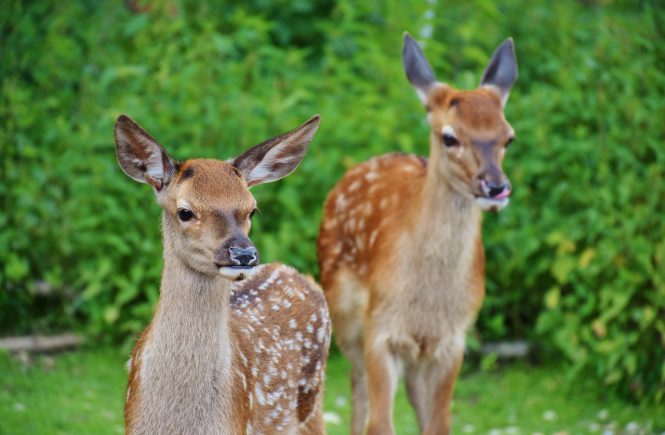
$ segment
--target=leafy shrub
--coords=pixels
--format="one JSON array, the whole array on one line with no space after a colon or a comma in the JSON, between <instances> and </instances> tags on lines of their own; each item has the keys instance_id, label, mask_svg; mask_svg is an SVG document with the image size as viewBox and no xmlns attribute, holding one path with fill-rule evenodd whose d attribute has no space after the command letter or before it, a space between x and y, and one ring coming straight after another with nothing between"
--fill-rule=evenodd
<instances>
[{"instance_id":1,"label":"leafy shrub","mask_svg":"<svg viewBox=\"0 0 665 435\"><path fill-rule=\"evenodd\" d=\"M649 394L661 401L665 392L665 254L664 186L665 152L661 142L665 132L659 113L665 113L665 88L664 49L656 21L664 19L663 11L646 7L643 12L620 10L621 15L609 15L604 8L586 8L559 3L531 11L535 16L515 31L522 62L529 62L530 69L523 68L518 95L512 96L510 116L520 139L506 163L517 191L510 211L493 220L486 229L491 293L506 294L489 300L485 312L496 333L526 331L535 323L537 336L573 363L571 374L591 375L637 399ZM539 28L550 28L556 43L544 47L532 42L528 35L537 34Z\"/></svg>"},{"instance_id":2,"label":"leafy shrub","mask_svg":"<svg viewBox=\"0 0 665 435\"><path fill-rule=\"evenodd\" d=\"M264 259L284 261L311 273L317 272L314 245L324 197L346 168L369 157L394 150L426 154L428 134L424 114L401 70L401 32L433 29L433 38L426 38L426 52L440 78L460 87L475 87L492 49L509 34L516 39L521 74L506 111L519 136L504 165L516 189L511 206L499 215L486 216L488 296L476 328L481 339L526 338L539 342L549 354L566 357L573 375L591 375L631 397L662 400L665 389L665 278L664 169L665 49L662 32L665 13L658 2L497 2L486 0L440 5L428 12L428 2L330 2L230 2L219 4L171 0L155 3L149 13L134 13L119 2L47 2L11 2L0 10L2 98L0 108L0 329L7 334L79 326L92 336L108 340L131 338L149 319L157 297L161 263L159 210L149 189L132 182L121 173L114 156L112 125L118 114L126 112L154 134L175 157L228 157L266 138L288 130L315 113L322 114L322 126L301 169L283 181L254 189L261 209L253 234Z\"/></svg>"}]
</instances>

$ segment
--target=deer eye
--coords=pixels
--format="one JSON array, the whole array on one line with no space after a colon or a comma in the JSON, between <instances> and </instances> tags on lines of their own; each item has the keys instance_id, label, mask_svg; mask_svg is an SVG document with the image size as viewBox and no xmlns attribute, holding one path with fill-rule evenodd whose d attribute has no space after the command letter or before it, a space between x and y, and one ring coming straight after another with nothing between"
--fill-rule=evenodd
<instances>
[{"instance_id":1,"label":"deer eye","mask_svg":"<svg viewBox=\"0 0 665 435\"><path fill-rule=\"evenodd\" d=\"M508 148L513 141L514 139L514 137L512 137L508 139L504 146L506 148Z\"/></svg>"},{"instance_id":2,"label":"deer eye","mask_svg":"<svg viewBox=\"0 0 665 435\"><path fill-rule=\"evenodd\" d=\"M254 216L256 212L256 209L253 209L249 214L249 219L251 220Z\"/></svg>"},{"instance_id":3,"label":"deer eye","mask_svg":"<svg viewBox=\"0 0 665 435\"><path fill-rule=\"evenodd\" d=\"M184 222L191 220L194 216L193 212L190 210L182 208L184 209L178 209L177 214L179 219Z\"/></svg>"},{"instance_id":4,"label":"deer eye","mask_svg":"<svg viewBox=\"0 0 665 435\"><path fill-rule=\"evenodd\" d=\"M450 147L454 146L459 145L459 143L458 139L454 136L450 134L446 133L445 132L442 136L442 138L443 142L446 147Z\"/></svg>"}]
</instances>

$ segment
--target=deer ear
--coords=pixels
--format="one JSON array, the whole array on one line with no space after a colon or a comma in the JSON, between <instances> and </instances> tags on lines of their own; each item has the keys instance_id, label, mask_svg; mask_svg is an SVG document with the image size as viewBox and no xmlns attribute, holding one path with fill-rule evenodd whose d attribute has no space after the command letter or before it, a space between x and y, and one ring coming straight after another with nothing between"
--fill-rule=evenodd
<instances>
[{"instance_id":1,"label":"deer ear","mask_svg":"<svg viewBox=\"0 0 665 435\"><path fill-rule=\"evenodd\" d=\"M518 70L513 39L508 37L495 51L485 71L481 80L481 87L488 87L496 91L501 98L502 104L505 106L511 89L517 78L518 74Z\"/></svg>"},{"instance_id":2,"label":"deer ear","mask_svg":"<svg viewBox=\"0 0 665 435\"><path fill-rule=\"evenodd\" d=\"M313 137L318 129L320 118L316 115L297 128L291 131L266 141L249 149L239 156L229 161L242 173L250 187L256 185L277 180L290 174L301 162Z\"/></svg>"},{"instance_id":3,"label":"deer ear","mask_svg":"<svg viewBox=\"0 0 665 435\"><path fill-rule=\"evenodd\" d=\"M156 141L156 140L126 115L122 115L117 118L114 131L116 146L116 152L118 161L125 174L137 181L150 184L158 193L172 180L176 167L176 163Z\"/></svg>"},{"instance_id":4,"label":"deer ear","mask_svg":"<svg viewBox=\"0 0 665 435\"><path fill-rule=\"evenodd\" d=\"M414 87L422 103L426 105L427 96L428 92L432 85L437 82L431 67L419 45L406 31L404 34L403 59L403 65L407 77Z\"/></svg>"}]
</instances>

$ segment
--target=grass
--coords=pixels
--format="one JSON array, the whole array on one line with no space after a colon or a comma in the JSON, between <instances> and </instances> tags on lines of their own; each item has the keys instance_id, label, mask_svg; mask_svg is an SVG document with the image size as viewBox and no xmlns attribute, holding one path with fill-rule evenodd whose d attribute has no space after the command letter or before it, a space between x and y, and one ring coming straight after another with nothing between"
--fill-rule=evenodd
<instances>
[{"instance_id":1,"label":"grass","mask_svg":"<svg viewBox=\"0 0 665 435\"><path fill-rule=\"evenodd\" d=\"M18 361L6 355L0 355L0 434L106 434L123 433L122 411L126 379L125 358L113 349L97 349L64 354L53 357L39 357L28 363Z\"/></svg>"},{"instance_id":2,"label":"grass","mask_svg":"<svg viewBox=\"0 0 665 435\"><path fill-rule=\"evenodd\" d=\"M659 433L665 431L665 411L649 406L631 406L614 398L604 396L602 387L589 383L567 388L562 373L554 367L533 367L522 364L504 366L493 372L474 372L463 375L458 384L453 408L455 433L527 434L540 433L576 434L581 433ZM37 357L28 363L6 355L0 356L0 434L111 434L123 432L122 411L126 378L125 364L126 356L113 348L86 350L49 357ZM351 404L348 377L349 364L340 356L335 354L330 360L325 403L329 434L334 435L348 433ZM396 400L395 425L398 434L418 434L414 417L401 387Z\"/></svg>"}]
</instances>

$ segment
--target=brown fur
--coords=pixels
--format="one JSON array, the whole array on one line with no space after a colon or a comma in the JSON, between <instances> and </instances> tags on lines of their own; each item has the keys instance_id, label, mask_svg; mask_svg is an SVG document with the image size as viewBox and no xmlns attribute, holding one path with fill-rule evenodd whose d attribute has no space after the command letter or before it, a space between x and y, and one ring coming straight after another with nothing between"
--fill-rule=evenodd
<instances>
[{"instance_id":1,"label":"brown fur","mask_svg":"<svg viewBox=\"0 0 665 435\"><path fill-rule=\"evenodd\" d=\"M234 420L226 433L246 433L248 427L256 433L285 432L298 428L298 433L309 434L324 433L321 412L323 389L323 374L326 366L330 329L324 297L317 285L290 268L276 263L265 266L249 279L233 286L230 300L231 306L230 333L236 349L230 381L234 407L231 414ZM150 325L140 336L132 352L125 410L125 417L128 434L133 432L135 419L141 410L141 357L145 344L150 338ZM302 321L305 327L293 328L290 324L291 319ZM262 405L256 396L257 389L264 396ZM296 335L300 330L303 336L299 341ZM273 373L266 379L266 373ZM300 386L301 379L306 383Z\"/></svg>"},{"instance_id":2,"label":"brown fur","mask_svg":"<svg viewBox=\"0 0 665 435\"><path fill-rule=\"evenodd\" d=\"M260 163L276 169L257 171L262 183L287 174L300 162L290 158L293 145L300 158L305 155L300 135L303 130L311 140L311 123L280 137L291 142L280 148L281 139L271 144L277 148L275 161L261 157L239 169L230 163L217 160L194 159L180 164L173 161L154 140L128 118L120 118L116 130L119 162L131 178L151 184L163 209L164 264L159 300L152 322L140 336L132 352L125 408L126 432L132 434L183 433L194 434L292 433L305 434L325 433L321 409L325 369L329 346L330 324L326 302L320 287L311 279L284 265L272 264L254 267L245 279L228 273L228 242L236 240L249 244L250 214L257 204L248 189L248 179ZM183 209L191 210L193 217L183 221L178 212ZM255 158L250 149L245 155Z\"/></svg>"},{"instance_id":3,"label":"brown fur","mask_svg":"<svg viewBox=\"0 0 665 435\"><path fill-rule=\"evenodd\" d=\"M352 434L392 434L392 404L400 370L404 369L409 398L417 413L421 431L428 434L444 434L450 431L450 406L454 385L463 357L465 332L472 323L484 299L484 256L481 231L481 209L474 203L482 191L481 179L507 180L500 168L505 151L504 146L513 133L503 114L501 95L489 86L470 91L459 91L438 82L423 96L431 127L429 159L403 154L391 154L373 158L349 170L328 195L318 238L318 253L322 284L330 309L338 345L352 363L353 412ZM442 142L443 127L455 132L460 145L447 148Z\"/></svg>"}]
</instances>

